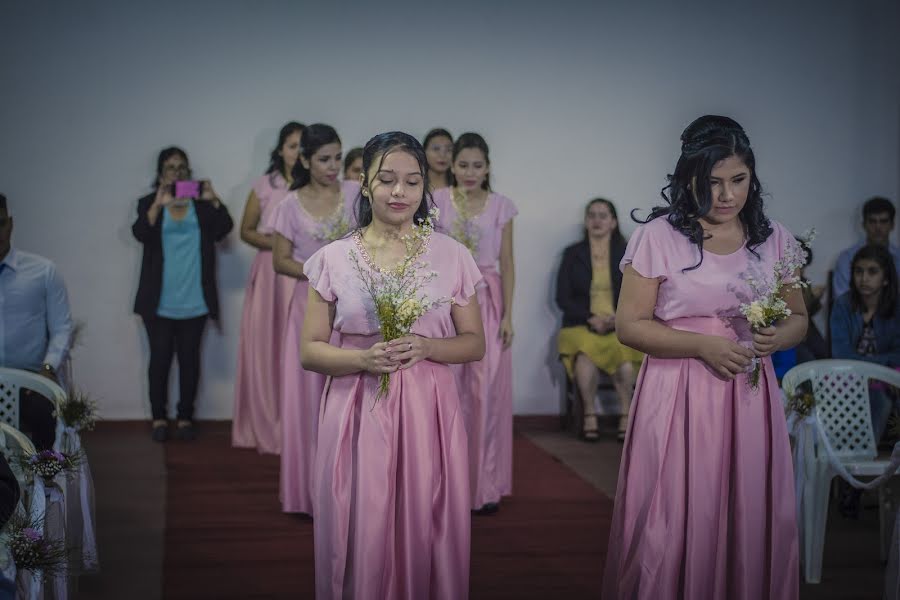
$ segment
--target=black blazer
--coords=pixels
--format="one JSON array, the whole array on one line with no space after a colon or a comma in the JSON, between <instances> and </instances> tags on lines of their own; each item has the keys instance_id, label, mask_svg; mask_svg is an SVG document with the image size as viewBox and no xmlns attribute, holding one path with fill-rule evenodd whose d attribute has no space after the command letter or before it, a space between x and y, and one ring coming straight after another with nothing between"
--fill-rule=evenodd
<instances>
[{"instance_id":1,"label":"black blazer","mask_svg":"<svg viewBox=\"0 0 900 600\"><path fill-rule=\"evenodd\" d=\"M138 199L137 218L132 227L133 236L144 245L139 284L134 305L134 312L145 318L152 318L156 316L161 294L163 270L162 229L162 214L152 226L147 219L147 212L154 200L155 194L150 194ZM220 203L218 209L209 201L193 201L197 216L200 232L201 272L201 284L204 297L211 318L217 319L219 311L215 267L215 243L223 239L233 229L233 221L224 203Z\"/></svg>"},{"instance_id":2,"label":"black blazer","mask_svg":"<svg viewBox=\"0 0 900 600\"><path fill-rule=\"evenodd\" d=\"M563 314L563 327L586 325L591 315L590 308L590 289L592 278L592 267L589 242L584 240L565 248L557 278L556 301ZM613 297L613 308L617 306L622 280L622 274L619 268L619 264L625 252L625 243L610 241L610 272Z\"/></svg>"}]
</instances>

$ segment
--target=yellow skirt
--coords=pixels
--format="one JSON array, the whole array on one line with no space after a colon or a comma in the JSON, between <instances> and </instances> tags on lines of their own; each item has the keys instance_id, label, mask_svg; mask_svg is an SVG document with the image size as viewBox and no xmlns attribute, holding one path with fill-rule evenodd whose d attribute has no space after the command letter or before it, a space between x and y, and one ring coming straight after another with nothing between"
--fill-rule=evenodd
<instances>
[{"instance_id":1,"label":"yellow skirt","mask_svg":"<svg viewBox=\"0 0 900 600\"><path fill-rule=\"evenodd\" d=\"M624 364L630 362L639 366L643 360L644 354L624 345L619 342L614 331L603 335L592 332L587 326L583 326L566 327L561 329L558 336L558 349L561 359L569 377L573 377L574 360L578 353L582 353L589 357L598 368L608 374L612 375Z\"/></svg>"}]
</instances>

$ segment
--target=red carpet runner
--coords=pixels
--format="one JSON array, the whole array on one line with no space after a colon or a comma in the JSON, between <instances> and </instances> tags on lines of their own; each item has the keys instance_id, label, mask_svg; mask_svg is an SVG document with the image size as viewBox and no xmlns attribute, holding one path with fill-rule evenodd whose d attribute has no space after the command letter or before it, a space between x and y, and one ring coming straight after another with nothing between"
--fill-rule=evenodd
<instances>
[{"instance_id":1,"label":"red carpet runner","mask_svg":"<svg viewBox=\"0 0 900 600\"><path fill-rule=\"evenodd\" d=\"M201 427L199 440L192 444L169 442L166 451L168 481L163 596L171 600L280 599L314 598L312 521L280 512L278 497L278 457L260 456L256 452L230 448L230 424L218 423ZM473 517L471 578L470 597L474 600L586 599L598 598L612 502L522 435L515 434L514 496L504 501L500 512L492 517Z\"/></svg>"}]
</instances>

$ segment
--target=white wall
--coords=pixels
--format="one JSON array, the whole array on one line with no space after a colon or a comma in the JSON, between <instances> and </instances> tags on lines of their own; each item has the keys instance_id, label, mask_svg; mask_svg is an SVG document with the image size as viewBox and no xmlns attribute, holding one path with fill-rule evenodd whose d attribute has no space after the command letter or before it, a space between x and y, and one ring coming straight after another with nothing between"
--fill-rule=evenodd
<instances>
[{"instance_id":1,"label":"white wall","mask_svg":"<svg viewBox=\"0 0 900 600\"><path fill-rule=\"evenodd\" d=\"M107 419L146 417L146 342L139 319L131 313L141 251L129 231L137 198L147 192L157 150L172 143L186 147L198 176L210 177L237 221L252 180L262 169L279 126L288 119L334 124L348 148L380 131L399 128L420 136L433 125L482 132L491 145L495 188L516 200L521 212L516 222L515 399L517 413L551 413L557 410L555 339L559 316L552 302L552 283L561 248L577 239L583 204L599 193L615 200L621 210L652 206L678 154L680 132L694 117L710 112L731 115L745 126L755 147L771 215L796 231L815 225L820 232L812 274L821 281L839 249L859 238L858 209L864 198L877 193L898 199L900 152L900 54L895 40L900 10L892 0L772 4L770 9L746 2L640 3L640 7L595 2L513 3L453 2L439 8L417 3L317 3L313 9L296 2L156 2L138 6L120 2L0 3L0 165L0 190L9 196L15 221L14 245L55 259L67 280L74 316L87 322L82 346L75 351L77 383L100 399ZM206 335L199 417L229 417L243 285L254 253L233 235L218 260L223 324Z\"/></svg>"}]
</instances>

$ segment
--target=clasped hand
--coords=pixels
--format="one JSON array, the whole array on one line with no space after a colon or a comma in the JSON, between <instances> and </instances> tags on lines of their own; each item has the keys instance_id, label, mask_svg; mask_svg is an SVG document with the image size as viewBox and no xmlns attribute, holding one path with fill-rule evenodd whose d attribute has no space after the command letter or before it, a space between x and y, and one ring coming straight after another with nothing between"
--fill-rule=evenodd
<instances>
[{"instance_id":1,"label":"clasped hand","mask_svg":"<svg viewBox=\"0 0 900 600\"><path fill-rule=\"evenodd\" d=\"M730 380L740 373L746 372L752 363L753 359L768 356L780 348L780 331L775 327L767 327L754 331L752 348L748 348L726 338L712 335L706 336L700 344L699 357L714 371L721 376Z\"/></svg>"},{"instance_id":2,"label":"clasped hand","mask_svg":"<svg viewBox=\"0 0 900 600\"><path fill-rule=\"evenodd\" d=\"M371 373L378 374L391 373L395 371L407 369L430 356L430 339L412 334L397 339L386 342L379 342L374 344L363 353L364 370Z\"/></svg>"}]
</instances>

